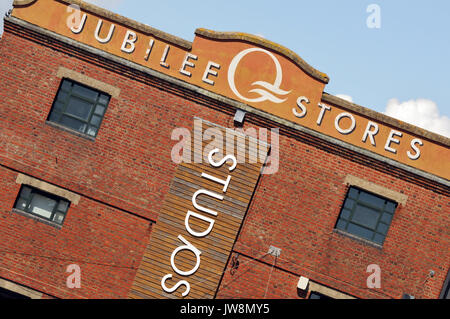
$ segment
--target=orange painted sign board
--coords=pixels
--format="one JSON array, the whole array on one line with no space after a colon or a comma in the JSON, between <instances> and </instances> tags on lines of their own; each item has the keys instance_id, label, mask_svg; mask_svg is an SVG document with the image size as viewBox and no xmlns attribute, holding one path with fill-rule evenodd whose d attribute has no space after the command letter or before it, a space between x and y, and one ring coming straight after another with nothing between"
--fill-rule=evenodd
<instances>
[{"instance_id":1,"label":"orange painted sign board","mask_svg":"<svg viewBox=\"0 0 450 319\"><path fill-rule=\"evenodd\" d=\"M48 30L143 66L197 86L222 96L238 101L275 116L418 169L449 180L450 176L450 152L448 140L444 139L444 143L405 130L340 105L327 103L323 99L324 89L329 80L328 76L311 67L292 51L269 41L252 35L237 33L220 33L198 28L193 44L80 1L56 0L18 1L13 12L13 16Z\"/></svg>"}]
</instances>

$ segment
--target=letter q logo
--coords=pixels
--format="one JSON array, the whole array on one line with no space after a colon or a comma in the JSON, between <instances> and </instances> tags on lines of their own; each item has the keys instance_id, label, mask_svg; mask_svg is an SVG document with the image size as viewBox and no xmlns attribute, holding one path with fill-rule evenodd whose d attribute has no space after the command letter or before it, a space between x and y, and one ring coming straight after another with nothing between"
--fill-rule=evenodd
<instances>
[{"instance_id":1,"label":"letter q logo","mask_svg":"<svg viewBox=\"0 0 450 319\"><path fill-rule=\"evenodd\" d=\"M268 100L278 104L286 101L286 99L282 99L274 95L284 96L290 93L292 91L285 91L280 88L282 80L282 71L281 66L279 62L275 56L270 52L266 50L259 48L250 48L242 51L234 57L230 64L228 75L228 81L231 89L236 96L241 99L247 102L254 102L252 103L263 102ZM273 61L275 65L276 69L276 78L273 84L263 81L257 81L252 83L252 86L259 86L263 88L256 88L249 91L250 92L259 94L260 96L256 98L247 98L242 95L237 89L235 83L235 76L236 70L242 58L247 55L254 52L261 52L267 54Z\"/></svg>"}]
</instances>

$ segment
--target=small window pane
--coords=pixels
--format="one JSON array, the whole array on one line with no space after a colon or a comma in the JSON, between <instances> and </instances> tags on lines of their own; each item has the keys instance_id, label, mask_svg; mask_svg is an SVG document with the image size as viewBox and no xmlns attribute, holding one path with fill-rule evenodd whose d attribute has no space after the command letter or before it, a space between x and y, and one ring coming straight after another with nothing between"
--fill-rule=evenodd
<instances>
[{"instance_id":1,"label":"small window pane","mask_svg":"<svg viewBox=\"0 0 450 319\"><path fill-rule=\"evenodd\" d=\"M345 230L346 226L347 226L347 222L343 221L344 220L339 220L336 227L338 229Z\"/></svg>"},{"instance_id":2,"label":"small window pane","mask_svg":"<svg viewBox=\"0 0 450 319\"><path fill-rule=\"evenodd\" d=\"M93 136L95 137L97 133L97 128L90 126L87 132L88 135Z\"/></svg>"},{"instance_id":3,"label":"small window pane","mask_svg":"<svg viewBox=\"0 0 450 319\"><path fill-rule=\"evenodd\" d=\"M377 232L382 233L380 234L386 235L388 230L388 225L381 223L380 223L377 228Z\"/></svg>"},{"instance_id":4,"label":"small window pane","mask_svg":"<svg viewBox=\"0 0 450 319\"><path fill-rule=\"evenodd\" d=\"M69 93L67 93L62 91L60 92L59 93L57 99L59 102L64 103L66 102L68 97L69 97Z\"/></svg>"},{"instance_id":5,"label":"small window pane","mask_svg":"<svg viewBox=\"0 0 450 319\"><path fill-rule=\"evenodd\" d=\"M361 192L361 193L358 200L366 203L381 209L383 209L383 208L385 201L383 198L377 197L371 194L365 192Z\"/></svg>"},{"instance_id":6,"label":"small window pane","mask_svg":"<svg viewBox=\"0 0 450 319\"><path fill-rule=\"evenodd\" d=\"M61 102L56 102L53 107L53 112L62 113L64 109L64 104Z\"/></svg>"},{"instance_id":7,"label":"small window pane","mask_svg":"<svg viewBox=\"0 0 450 319\"><path fill-rule=\"evenodd\" d=\"M61 200L58 205L57 210L61 212L66 212L68 208L68 204L69 204L67 201Z\"/></svg>"},{"instance_id":8,"label":"small window pane","mask_svg":"<svg viewBox=\"0 0 450 319\"><path fill-rule=\"evenodd\" d=\"M363 206L358 205L356 208L352 218L352 222L353 221L369 228L373 229L376 225L379 216L379 212L365 207Z\"/></svg>"},{"instance_id":9,"label":"small window pane","mask_svg":"<svg viewBox=\"0 0 450 319\"><path fill-rule=\"evenodd\" d=\"M27 200L21 198L21 199L18 200L16 206L14 207L20 210L25 211L27 207Z\"/></svg>"},{"instance_id":10,"label":"small window pane","mask_svg":"<svg viewBox=\"0 0 450 319\"><path fill-rule=\"evenodd\" d=\"M99 102L100 104L107 105L109 102L109 98L110 100L109 96L102 94L101 96L100 94Z\"/></svg>"},{"instance_id":11,"label":"small window pane","mask_svg":"<svg viewBox=\"0 0 450 319\"><path fill-rule=\"evenodd\" d=\"M26 199L26 198L30 198L31 190L31 188L29 187L25 186L23 187L22 188L22 189L20 193L20 197Z\"/></svg>"},{"instance_id":12,"label":"small window pane","mask_svg":"<svg viewBox=\"0 0 450 319\"><path fill-rule=\"evenodd\" d=\"M77 98L73 97L68 103L67 110L66 108L66 113L82 119L86 121L88 120L92 110L93 104L87 102Z\"/></svg>"},{"instance_id":13,"label":"small window pane","mask_svg":"<svg viewBox=\"0 0 450 319\"><path fill-rule=\"evenodd\" d=\"M34 194L30 204L30 209L32 213L42 216L46 218L50 218L52 214L53 210L56 205L56 201L47 197L45 197L39 194Z\"/></svg>"},{"instance_id":14,"label":"small window pane","mask_svg":"<svg viewBox=\"0 0 450 319\"><path fill-rule=\"evenodd\" d=\"M387 224L391 224L390 223L392 219L392 215L388 214L389 213L384 213L381 218L381 221Z\"/></svg>"},{"instance_id":15,"label":"small window pane","mask_svg":"<svg viewBox=\"0 0 450 319\"><path fill-rule=\"evenodd\" d=\"M385 236L379 234L375 234L375 236L373 240L376 243L382 245L384 241L385 237Z\"/></svg>"},{"instance_id":16,"label":"small window pane","mask_svg":"<svg viewBox=\"0 0 450 319\"><path fill-rule=\"evenodd\" d=\"M97 105L94 113L101 116L104 114L106 107L101 105Z\"/></svg>"},{"instance_id":17,"label":"small window pane","mask_svg":"<svg viewBox=\"0 0 450 319\"><path fill-rule=\"evenodd\" d=\"M91 89L81 86L77 84L74 84L74 86L72 92L76 94L92 100L96 100L98 95L99 94L95 91Z\"/></svg>"},{"instance_id":18,"label":"small window pane","mask_svg":"<svg viewBox=\"0 0 450 319\"><path fill-rule=\"evenodd\" d=\"M61 117L61 113L53 112L50 115L49 120L53 122L59 122L59 121Z\"/></svg>"},{"instance_id":19,"label":"small window pane","mask_svg":"<svg viewBox=\"0 0 450 319\"><path fill-rule=\"evenodd\" d=\"M53 220L54 221L59 224L61 224L64 220L64 214L60 213L55 213Z\"/></svg>"},{"instance_id":20,"label":"small window pane","mask_svg":"<svg viewBox=\"0 0 450 319\"><path fill-rule=\"evenodd\" d=\"M349 193L348 197L353 199L357 199L358 195L358 190L354 188L351 188L349 192Z\"/></svg>"},{"instance_id":21,"label":"small window pane","mask_svg":"<svg viewBox=\"0 0 450 319\"><path fill-rule=\"evenodd\" d=\"M385 210L390 213L394 213L396 206L396 204L392 202L387 202L386 205Z\"/></svg>"},{"instance_id":22,"label":"small window pane","mask_svg":"<svg viewBox=\"0 0 450 319\"><path fill-rule=\"evenodd\" d=\"M93 116L91 120L90 124L97 126L99 126L101 122L102 118L98 116L94 115Z\"/></svg>"},{"instance_id":23,"label":"small window pane","mask_svg":"<svg viewBox=\"0 0 450 319\"><path fill-rule=\"evenodd\" d=\"M71 86L72 86L70 81L66 80L64 80L61 86L61 89L65 91L69 91L71 90Z\"/></svg>"},{"instance_id":24,"label":"small window pane","mask_svg":"<svg viewBox=\"0 0 450 319\"><path fill-rule=\"evenodd\" d=\"M350 218L351 212L350 210L346 209L344 209L341 214L341 218L348 220Z\"/></svg>"},{"instance_id":25,"label":"small window pane","mask_svg":"<svg viewBox=\"0 0 450 319\"><path fill-rule=\"evenodd\" d=\"M84 132L86 129L87 125L81 121L79 120L74 119L67 116L63 116L60 123L70 128L84 133Z\"/></svg>"},{"instance_id":26,"label":"small window pane","mask_svg":"<svg viewBox=\"0 0 450 319\"><path fill-rule=\"evenodd\" d=\"M350 223L347 228L347 231L350 233L366 239L371 239L373 235L373 231L371 231L367 229L354 224L352 224Z\"/></svg>"},{"instance_id":27,"label":"small window pane","mask_svg":"<svg viewBox=\"0 0 450 319\"><path fill-rule=\"evenodd\" d=\"M345 203L344 207L351 210L352 209L355 202L355 201L351 199L347 199L345 202Z\"/></svg>"}]
</instances>

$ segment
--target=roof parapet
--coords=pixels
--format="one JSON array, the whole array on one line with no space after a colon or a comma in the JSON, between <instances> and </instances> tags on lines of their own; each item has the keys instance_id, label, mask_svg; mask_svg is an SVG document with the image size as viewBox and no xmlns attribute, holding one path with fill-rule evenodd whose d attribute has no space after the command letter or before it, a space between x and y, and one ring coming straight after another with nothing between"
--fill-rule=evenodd
<instances>
[{"instance_id":1,"label":"roof parapet","mask_svg":"<svg viewBox=\"0 0 450 319\"><path fill-rule=\"evenodd\" d=\"M441 135L416 126L402 121L378 112L363 106L361 106L325 92L323 92L322 101L338 106L378 121L381 123L395 127L411 133L415 135L423 137L435 142L437 142L445 146L450 147L450 138Z\"/></svg>"},{"instance_id":2,"label":"roof parapet","mask_svg":"<svg viewBox=\"0 0 450 319\"><path fill-rule=\"evenodd\" d=\"M100 16L106 18L110 19L127 27L137 30L145 34L150 35L163 40L187 50L192 50L192 42L183 39L173 35L167 33L147 25L125 17L102 8L90 3L80 0L57 0L69 5L73 4L78 5L81 9L92 13ZM20 6L27 6L38 0L14 0L13 7Z\"/></svg>"},{"instance_id":3,"label":"roof parapet","mask_svg":"<svg viewBox=\"0 0 450 319\"><path fill-rule=\"evenodd\" d=\"M271 41L264 38L260 37L250 34L239 32L218 32L202 28L198 28L195 32L195 34L212 39L219 40L239 40L244 41L263 47L268 48L288 58L301 68L302 70L315 79L325 84L329 83L329 79L328 75L315 69L302 59L301 57L291 50L283 46Z\"/></svg>"}]
</instances>

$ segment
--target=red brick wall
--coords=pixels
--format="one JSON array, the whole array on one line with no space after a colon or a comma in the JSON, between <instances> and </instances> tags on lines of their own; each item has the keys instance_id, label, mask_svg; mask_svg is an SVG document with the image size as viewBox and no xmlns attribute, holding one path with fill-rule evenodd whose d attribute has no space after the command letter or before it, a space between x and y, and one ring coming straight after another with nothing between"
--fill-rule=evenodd
<instances>
[{"instance_id":1,"label":"red brick wall","mask_svg":"<svg viewBox=\"0 0 450 319\"><path fill-rule=\"evenodd\" d=\"M84 252L91 251L93 261L100 259L127 265L140 261L140 255L150 233L149 222L124 212L128 211L155 221L176 167L170 160L172 130L177 127L193 127L193 115L229 128L233 125L232 111L220 112L213 109L200 97L183 98L184 93L163 83L148 85L141 75L122 74L100 66L104 62L85 56L64 52L66 47L54 44L58 51L12 34L6 31L0 43L0 70L2 77L0 84L0 162L4 165L89 197L83 198L78 207L72 209L61 231L10 213L18 190L13 173L3 168L1 212L4 219L20 240L13 239L12 233L0 235L13 245L35 253L77 257ZM437 298L449 266L449 201L447 197L384 172L366 167L283 134L280 138L280 170L276 175L262 177L234 251L259 259L273 245L283 249L273 271L266 298L298 298L296 287L299 274L316 281L358 297L385 298L398 298L405 292L420 297ZM348 173L394 190L404 192L409 198L406 206L397 210L383 250L332 232L346 193L344 178ZM61 80L55 76L60 65L122 89L119 98L112 98L95 143L44 124ZM227 269L217 297L263 297L274 258L266 255L263 260L250 262L240 267L232 277ZM96 296L95 289L102 296L125 296L132 278L132 271L108 268L109 275L104 277L105 266L86 265L92 281L87 285L94 288L82 296ZM53 273L48 273L50 261L27 256L18 263L6 263L7 268L53 284L65 280L64 268L58 263L60 277L55 281ZM366 267L374 262L382 268L382 290L366 289ZM426 281L430 269L436 270L436 276ZM68 294L54 290L51 294L62 298ZM108 203L122 210L102 206L97 201ZM100 220L92 217L99 211L105 211ZM51 238L60 245L46 246ZM74 238L81 238L78 245L72 242ZM244 263L248 257L240 256ZM246 267L253 267L245 274ZM92 224L84 225L88 219Z\"/></svg>"},{"instance_id":2,"label":"red brick wall","mask_svg":"<svg viewBox=\"0 0 450 319\"><path fill-rule=\"evenodd\" d=\"M276 264L285 272L283 285L290 288L276 297L291 298L296 291L295 287L299 278L292 278L289 273L299 274L358 297L369 298L400 298L404 292L420 298L438 298L450 263L450 222L449 218L450 206L449 198L421 187L372 169L285 137L280 137L280 169L277 174L262 177L236 246L234 250L255 258L266 253L270 244L280 248L282 252ZM333 230L345 198L348 186L343 183L347 173L368 180L384 187L403 193L409 197L405 206L400 206L396 211L385 242L381 249L337 233ZM264 278L247 282L244 276L230 284L230 280L240 274L240 268L232 278L227 274L223 279L224 297L240 290L245 294L266 284L267 270L260 270L256 264L255 271ZM378 264L381 269L381 289L367 289L366 278L372 273L365 273L369 264ZM429 270L435 270L436 276L427 280ZM274 258L270 256L264 259L270 267Z\"/></svg>"},{"instance_id":3,"label":"red brick wall","mask_svg":"<svg viewBox=\"0 0 450 319\"><path fill-rule=\"evenodd\" d=\"M77 206L73 204L69 209L62 230L11 212L21 185L15 183L18 173L0 166L1 181L0 186L0 277L22 284L42 292L58 297L81 298L125 298L134 277L151 230L151 223L82 196ZM71 273L65 272L70 264L78 264L81 269L81 289L67 289L67 278Z\"/></svg>"}]
</instances>

